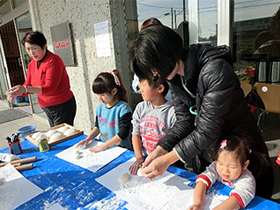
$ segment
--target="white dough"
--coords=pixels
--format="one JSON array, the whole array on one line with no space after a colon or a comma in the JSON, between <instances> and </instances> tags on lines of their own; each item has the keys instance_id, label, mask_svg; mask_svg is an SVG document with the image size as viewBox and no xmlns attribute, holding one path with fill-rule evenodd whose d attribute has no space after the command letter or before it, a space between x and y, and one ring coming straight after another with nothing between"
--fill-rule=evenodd
<instances>
[{"instance_id":1,"label":"white dough","mask_svg":"<svg viewBox=\"0 0 280 210\"><path fill-rule=\"evenodd\" d=\"M80 158L80 154L79 150L75 149L73 152L73 158L75 159L79 159Z\"/></svg>"},{"instance_id":2,"label":"white dough","mask_svg":"<svg viewBox=\"0 0 280 210\"><path fill-rule=\"evenodd\" d=\"M37 139L41 133L39 132L37 132L33 134L32 137L33 139Z\"/></svg>"},{"instance_id":3,"label":"white dough","mask_svg":"<svg viewBox=\"0 0 280 210\"><path fill-rule=\"evenodd\" d=\"M58 127L57 131L63 133L67 130L71 128L67 126L63 126L59 128Z\"/></svg>"},{"instance_id":4,"label":"white dough","mask_svg":"<svg viewBox=\"0 0 280 210\"><path fill-rule=\"evenodd\" d=\"M59 132L58 132L54 134L49 138L49 143L51 143L63 137L63 134Z\"/></svg>"},{"instance_id":5,"label":"white dough","mask_svg":"<svg viewBox=\"0 0 280 210\"><path fill-rule=\"evenodd\" d=\"M75 128L71 128L67 130L63 133L65 136L69 136L77 132Z\"/></svg>"},{"instance_id":6,"label":"white dough","mask_svg":"<svg viewBox=\"0 0 280 210\"><path fill-rule=\"evenodd\" d=\"M53 129L54 130L49 130L46 134L46 135L48 138L52 136L54 134L58 132L57 130Z\"/></svg>"},{"instance_id":7,"label":"white dough","mask_svg":"<svg viewBox=\"0 0 280 210\"><path fill-rule=\"evenodd\" d=\"M141 170L143 169L139 168L137 172L137 175L140 177L142 177L142 173Z\"/></svg>"},{"instance_id":8,"label":"white dough","mask_svg":"<svg viewBox=\"0 0 280 210\"><path fill-rule=\"evenodd\" d=\"M128 173L123 173L123 174L119 176L118 181L120 183L125 183L129 181L131 177L130 176Z\"/></svg>"}]
</instances>

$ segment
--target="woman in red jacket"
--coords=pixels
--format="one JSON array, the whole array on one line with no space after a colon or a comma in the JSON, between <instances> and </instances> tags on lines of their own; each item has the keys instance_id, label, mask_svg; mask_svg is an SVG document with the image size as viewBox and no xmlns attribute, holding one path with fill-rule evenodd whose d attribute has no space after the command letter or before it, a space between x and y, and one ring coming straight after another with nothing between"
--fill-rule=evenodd
<instances>
[{"instance_id":1,"label":"woman in red jacket","mask_svg":"<svg viewBox=\"0 0 280 210\"><path fill-rule=\"evenodd\" d=\"M28 66L27 76L24 84L15 86L6 92L8 101L13 101L17 96L21 97L31 93L37 94L39 105L47 115L49 123L51 127L64 123L72 125L76 114L76 102L73 93L70 89L70 84L68 75L64 64L62 60L59 56L54 54L47 49L47 42L45 36L40 32L36 31L34 32L28 32L23 39L22 42L28 54L32 59Z\"/></svg>"}]
</instances>

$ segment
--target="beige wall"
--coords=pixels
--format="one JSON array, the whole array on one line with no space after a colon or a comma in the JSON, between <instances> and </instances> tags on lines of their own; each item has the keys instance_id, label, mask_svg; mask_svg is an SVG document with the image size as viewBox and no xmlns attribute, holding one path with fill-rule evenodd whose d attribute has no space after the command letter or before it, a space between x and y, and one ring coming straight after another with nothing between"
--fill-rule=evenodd
<instances>
[{"instance_id":1,"label":"beige wall","mask_svg":"<svg viewBox=\"0 0 280 210\"><path fill-rule=\"evenodd\" d=\"M123 9L121 0L117 0L110 2L106 0L34 0L29 2L34 6L34 16L37 29L42 31L45 35L48 41L48 47L50 51L53 51L50 27L54 26L67 21L71 24L73 33L73 40L77 63L76 67L66 67L70 78L71 88L76 98L77 104L77 113L75 121L75 126L83 130L88 134L93 127L95 116L95 109L99 103L96 96L91 92L91 84L98 73L105 71L110 71L116 68L120 69L124 79L130 95L131 91L131 83L132 73L129 69L128 54L128 45L121 42L126 42L126 30L119 30L126 28L125 20L121 18L116 18L117 10L121 8ZM108 20L110 37L111 53L111 57L97 57L94 33L94 24L105 21ZM114 13L114 17L112 22L111 9Z\"/></svg>"}]
</instances>

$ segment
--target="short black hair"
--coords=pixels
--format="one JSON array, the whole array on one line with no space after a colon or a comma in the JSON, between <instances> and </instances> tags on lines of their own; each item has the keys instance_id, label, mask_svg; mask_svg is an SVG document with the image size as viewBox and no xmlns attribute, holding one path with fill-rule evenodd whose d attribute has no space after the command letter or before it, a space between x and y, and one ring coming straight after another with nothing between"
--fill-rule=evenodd
<instances>
[{"instance_id":1,"label":"short black hair","mask_svg":"<svg viewBox=\"0 0 280 210\"><path fill-rule=\"evenodd\" d=\"M174 31L168 27L161 25L151 25L143 29L140 32L130 51L130 56L132 63L133 69L137 76L142 74L147 77L151 77L153 75L151 71L153 68L164 80L172 72L177 62L184 57L184 53L183 42L180 36Z\"/></svg>"},{"instance_id":2,"label":"short black hair","mask_svg":"<svg viewBox=\"0 0 280 210\"><path fill-rule=\"evenodd\" d=\"M24 38L22 39L22 43L24 47L26 42L30 44L34 44L40 46L43 50L44 45L48 42L47 41L45 37L42 32L36 31L32 31L34 32L29 32L25 34Z\"/></svg>"},{"instance_id":3,"label":"short black hair","mask_svg":"<svg viewBox=\"0 0 280 210\"><path fill-rule=\"evenodd\" d=\"M164 91L161 93L163 96L167 96L166 95L169 89L169 87L166 81L161 78L156 76L154 77L155 76L148 77L141 75L137 75L139 79L139 81L146 80L153 89L159 87L161 85L165 86L164 87Z\"/></svg>"}]
</instances>

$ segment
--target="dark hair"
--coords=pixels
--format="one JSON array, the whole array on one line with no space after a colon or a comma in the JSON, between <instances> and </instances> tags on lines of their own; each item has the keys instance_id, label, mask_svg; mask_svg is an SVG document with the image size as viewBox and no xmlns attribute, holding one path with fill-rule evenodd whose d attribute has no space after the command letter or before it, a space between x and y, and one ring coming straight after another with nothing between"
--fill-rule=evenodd
<instances>
[{"instance_id":1,"label":"dark hair","mask_svg":"<svg viewBox=\"0 0 280 210\"><path fill-rule=\"evenodd\" d=\"M160 21L156 18L150 18L146 20L142 23L141 28L141 30L147 27L147 26L154 25L154 24L157 25L162 25L161 21Z\"/></svg>"},{"instance_id":2,"label":"dark hair","mask_svg":"<svg viewBox=\"0 0 280 210\"><path fill-rule=\"evenodd\" d=\"M117 90L117 92L115 96L120 100L127 102L128 102L127 90L123 83L120 73L118 70L114 70L111 72L105 72L101 73L97 76L93 82L92 87L92 91L96 94L101 94L106 93L111 94L111 92L115 87ZM116 83L120 82L119 83L119 84ZM116 81L115 79L116 76Z\"/></svg>"},{"instance_id":3,"label":"dark hair","mask_svg":"<svg viewBox=\"0 0 280 210\"><path fill-rule=\"evenodd\" d=\"M271 163L265 153L262 153L250 148L249 143L249 142L246 137L238 135L224 135L221 141L217 141L214 152L214 156L213 159L217 161L218 156L224 149L231 152L234 152L236 158L240 160L242 167L248 158L250 161L248 168L253 174L256 179L260 178L267 168L271 166ZM226 147L222 148L219 147L221 147L221 143L223 139L227 139L227 143Z\"/></svg>"},{"instance_id":4,"label":"dark hair","mask_svg":"<svg viewBox=\"0 0 280 210\"><path fill-rule=\"evenodd\" d=\"M23 43L24 47L26 42L30 44L35 44L39 46L43 49L44 45L48 42L47 41L45 37L42 33L38 31L33 31L35 32L30 32L26 33L26 34L22 40L22 45Z\"/></svg>"},{"instance_id":5,"label":"dark hair","mask_svg":"<svg viewBox=\"0 0 280 210\"><path fill-rule=\"evenodd\" d=\"M172 72L177 62L181 59L183 59L184 54L183 43L181 38L178 34L168 27L161 25L151 25L141 30L130 51L130 55L134 72L138 75L143 74L147 76L153 76L151 69L155 70L164 80Z\"/></svg>"},{"instance_id":6,"label":"dark hair","mask_svg":"<svg viewBox=\"0 0 280 210\"><path fill-rule=\"evenodd\" d=\"M146 80L147 80L152 89L159 87L161 85L165 86L164 87L164 91L161 94L165 97L169 89L169 87L166 81L161 78L156 76L157 77L147 77L143 75L139 75L135 74L138 76L139 80L139 81Z\"/></svg>"},{"instance_id":7,"label":"dark hair","mask_svg":"<svg viewBox=\"0 0 280 210\"><path fill-rule=\"evenodd\" d=\"M236 159L240 160L242 167L249 158L249 154L251 153L250 148L247 147L244 143L243 139L240 138L232 135L233 136L227 136L223 141L225 140L226 142L226 146L222 147L220 141L218 145L217 143L215 150L217 151L214 154L214 160L218 160L216 159L218 158L220 153L225 150L233 153Z\"/></svg>"}]
</instances>

